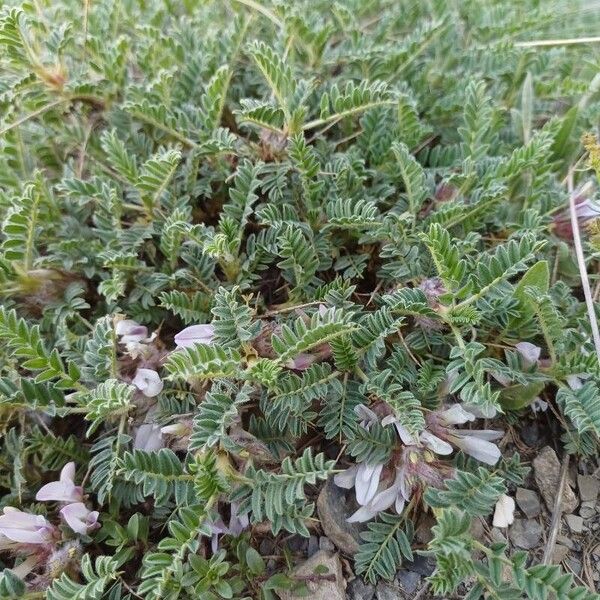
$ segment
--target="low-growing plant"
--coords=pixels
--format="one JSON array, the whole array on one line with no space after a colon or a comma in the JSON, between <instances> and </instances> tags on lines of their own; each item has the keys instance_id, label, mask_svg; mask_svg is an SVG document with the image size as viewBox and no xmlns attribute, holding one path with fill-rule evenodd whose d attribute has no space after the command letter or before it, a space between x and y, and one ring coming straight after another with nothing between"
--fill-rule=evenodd
<instances>
[{"instance_id":1,"label":"low-growing plant","mask_svg":"<svg viewBox=\"0 0 600 600\"><path fill-rule=\"evenodd\" d=\"M598 295L598 229L594 182L600 170L600 149L596 137L600 87L597 46L572 39L597 30L598 14L584 2L344 0L169 2L38 0L5 5L0 16L0 213L2 217L0 267L0 422L2 434L0 549L5 569L0 577L0 597L62 600L273 598L278 589L307 590L308 581L333 576L320 570L307 579L294 575L294 560L266 560L258 551L262 537L309 536L320 525L314 502L326 479L348 490L349 522L365 523L353 571L371 583L392 578L418 551L435 558L431 592L448 598L462 588L467 598L596 598L560 569L498 543L487 547L472 534L472 519L490 516L528 470L510 444L514 426L525 413L544 406L559 425L566 453L595 455L600 437L599 351L593 301ZM426 547L413 544L414 529L427 513L434 514L433 538Z\"/></svg>"}]
</instances>

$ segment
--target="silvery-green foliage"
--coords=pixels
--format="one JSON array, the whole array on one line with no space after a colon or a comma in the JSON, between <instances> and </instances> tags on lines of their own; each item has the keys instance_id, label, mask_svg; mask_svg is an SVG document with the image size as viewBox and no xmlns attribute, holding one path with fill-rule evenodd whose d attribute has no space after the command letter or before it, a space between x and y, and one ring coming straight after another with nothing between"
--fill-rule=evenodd
<instances>
[{"instance_id":1,"label":"silvery-green foliage","mask_svg":"<svg viewBox=\"0 0 600 600\"><path fill-rule=\"evenodd\" d=\"M561 420L565 452L594 455L600 438L600 375L565 211L571 170L583 202L594 201L580 136L597 126L599 99L595 47L584 44L527 47L517 42L594 35L600 18L582 2L350 0L96 1L8 1L0 10L0 428L3 435L0 505L45 515L52 525L60 524L59 505L35 503L36 491L73 460L88 508L99 511L99 528L78 536L64 524L28 578L5 569L0 577L0 597L98 600L224 598L272 600L277 589L307 590L286 561L266 564L257 551L262 537L309 536L318 525L317 496L325 481L353 465L385 465L381 486L389 484L404 454L438 475L423 482L401 515L389 508L368 522L354 563L356 573L372 582L391 577L414 554L413 533L424 511L432 510L437 522L425 552L437 561L430 583L435 594L450 597L464 581L473 581L467 598L594 598L556 566L536 565L524 552L510 554L503 544L483 545L470 535L472 518L488 518L500 496L524 479L518 456L485 466L461 455L433 455L420 441L443 405L460 403L498 420L516 422L541 397ZM187 326L211 324L198 344L179 344L175 336ZM597 272L597 243L581 221L589 272ZM526 361L515 346L522 341L541 348L539 360ZM150 393L143 377L156 377L154 392ZM2 552L3 566L12 567L14 556Z\"/></svg>"}]
</instances>

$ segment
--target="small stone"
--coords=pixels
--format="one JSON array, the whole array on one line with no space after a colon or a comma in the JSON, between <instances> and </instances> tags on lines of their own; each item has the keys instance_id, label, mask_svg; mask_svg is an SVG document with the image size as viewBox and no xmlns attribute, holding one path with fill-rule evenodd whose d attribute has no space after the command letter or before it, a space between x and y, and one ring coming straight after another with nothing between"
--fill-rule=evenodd
<instances>
[{"instance_id":1,"label":"small stone","mask_svg":"<svg viewBox=\"0 0 600 600\"><path fill-rule=\"evenodd\" d=\"M335 546L344 553L352 556L358 552L359 544L361 540L360 535L360 529L359 525L347 522L346 520L350 513L346 508L345 495L343 490L335 485L331 479L329 479L319 494L317 502L317 509L322 528L326 535Z\"/></svg>"},{"instance_id":2,"label":"small stone","mask_svg":"<svg viewBox=\"0 0 600 600\"><path fill-rule=\"evenodd\" d=\"M375 595L375 586L366 583L359 577L357 577L348 584L347 593L348 600L372 600Z\"/></svg>"},{"instance_id":3,"label":"small stone","mask_svg":"<svg viewBox=\"0 0 600 600\"><path fill-rule=\"evenodd\" d=\"M571 532L577 534L582 533L583 529L583 518L580 516L570 514L565 516L565 520Z\"/></svg>"},{"instance_id":4,"label":"small stone","mask_svg":"<svg viewBox=\"0 0 600 600\"><path fill-rule=\"evenodd\" d=\"M541 507L539 497L537 493L531 490L519 487L516 491L516 501L519 508L524 514L529 519L537 517L541 511Z\"/></svg>"},{"instance_id":5,"label":"small stone","mask_svg":"<svg viewBox=\"0 0 600 600\"><path fill-rule=\"evenodd\" d=\"M420 520L415 530L415 539L419 544L427 545L433 538L432 527L435 526L436 522L435 518L429 513L425 513Z\"/></svg>"},{"instance_id":6,"label":"small stone","mask_svg":"<svg viewBox=\"0 0 600 600\"><path fill-rule=\"evenodd\" d=\"M315 573L315 569L324 567L322 575L335 575L335 580L320 578L306 582L311 600L346 600L345 583L342 571L342 566L338 554L331 554L324 551L319 551L299 566L293 570L292 576L300 577L313 576ZM300 600L300 598L306 598L306 594L299 595L289 590L278 590L277 593L281 600Z\"/></svg>"},{"instance_id":7,"label":"small stone","mask_svg":"<svg viewBox=\"0 0 600 600\"><path fill-rule=\"evenodd\" d=\"M376 600L402 600L402 596L399 588L393 585L384 582L380 582L376 588Z\"/></svg>"},{"instance_id":8,"label":"small stone","mask_svg":"<svg viewBox=\"0 0 600 600\"><path fill-rule=\"evenodd\" d=\"M490 532L490 537L492 542L497 543L506 543L507 539L505 533L501 530L499 528L493 527Z\"/></svg>"},{"instance_id":9,"label":"small stone","mask_svg":"<svg viewBox=\"0 0 600 600\"><path fill-rule=\"evenodd\" d=\"M580 575L582 568L582 564L581 562L578 558L574 557L569 559L568 558L567 563L572 571L577 575Z\"/></svg>"},{"instance_id":10,"label":"small stone","mask_svg":"<svg viewBox=\"0 0 600 600\"><path fill-rule=\"evenodd\" d=\"M552 512L554 503L560 480L560 464L555 452L551 447L545 446L533 461L534 477L541 494L549 511ZM570 486L565 483L563 494L561 507L563 513L567 514L571 513L577 508L578 500Z\"/></svg>"},{"instance_id":11,"label":"small stone","mask_svg":"<svg viewBox=\"0 0 600 600\"><path fill-rule=\"evenodd\" d=\"M317 553L319 549L319 540L316 535L315 537L314 535L309 538L307 553L308 557L309 557Z\"/></svg>"},{"instance_id":12,"label":"small stone","mask_svg":"<svg viewBox=\"0 0 600 600\"><path fill-rule=\"evenodd\" d=\"M520 434L523 441L527 446L532 447L537 447L540 443L540 433L539 426L537 421L533 421L524 425L521 429Z\"/></svg>"},{"instance_id":13,"label":"small stone","mask_svg":"<svg viewBox=\"0 0 600 600\"><path fill-rule=\"evenodd\" d=\"M396 580L399 586L404 593L410 597L413 595L420 583L421 577L418 573L404 569L401 569L396 576Z\"/></svg>"},{"instance_id":14,"label":"small stone","mask_svg":"<svg viewBox=\"0 0 600 600\"><path fill-rule=\"evenodd\" d=\"M301 553L303 554L307 552L308 545L308 541L306 538L299 535L291 536L287 542L288 549L295 553Z\"/></svg>"},{"instance_id":15,"label":"small stone","mask_svg":"<svg viewBox=\"0 0 600 600\"><path fill-rule=\"evenodd\" d=\"M328 537L322 536L319 539L319 548L320 550L324 550L330 552L334 552L335 550L335 546Z\"/></svg>"},{"instance_id":16,"label":"small stone","mask_svg":"<svg viewBox=\"0 0 600 600\"><path fill-rule=\"evenodd\" d=\"M416 555L413 561L403 563L404 568L408 570L413 571L425 577L427 577L431 575L435 569L436 562L434 558L420 555Z\"/></svg>"},{"instance_id":17,"label":"small stone","mask_svg":"<svg viewBox=\"0 0 600 600\"><path fill-rule=\"evenodd\" d=\"M596 507L596 503L591 501L586 501L581 504L579 510L579 514L584 520L592 518L597 512Z\"/></svg>"},{"instance_id":18,"label":"small stone","mask_svg":"<svg viewBox=\"0 0 600 600\"><path fill-rule=\"evenodd\" d=\"M600 489L600 479L594 476L578 475L577 480L579 495L582 501L589 501L594 502L597 500Z\"/></svg>"},{"instance_id":19,"label":"small stone","mask_svg":"<svg viewBox=\"0 0 600 600\"><path fill-rule=\"evenodd\" d=\"M470 533L475 540L479 541L483 541L486 533L482 519L478 517L473 519L472 524L470 529Z\"/></svg>"},{"instance_id":20,"label":"small stone","mask_svg":"<svg viewBox=\"0 0 600 600\"><path fill-rule=\"evenodd\" d=\"M513 544L518 547L524 549L531 549L537 546L541 538L542 532L542 527L536 520L516 519L509 529L509 535Z\"/></svg>"},{"instance_id":21,"label":"small stone","mask_svg":"<svg viewBox=\"0 0 600 600\"><path fill-rule=\"evenodd\" d=\"M576 547L573 541L569 536L562 535L558 535L556 541L572 550Z\"/></svg>"},{"instance_id":22,"label":"small stone","mask_svg":"<svg viewBox=\"0 0 600 600\"><path fill-rule=\"evenodd\" d=\"M275 546L274 541L268 538L264 538L261 542L259 548L259 552L261 556L265 556L270 555L274 553Z\"/></svg>"},{"instance_id":23,"label":"small stone","mask_svg":"<svg viewBox=\"0 0 600 600\"><path fill-rule=\"evenodd\" d=\"M554 564L558 564L562 562L568 556L569 552L569 548L565 546L557 544L554 549L552 557L552 561Z\"/></svg>"}]
</instances>

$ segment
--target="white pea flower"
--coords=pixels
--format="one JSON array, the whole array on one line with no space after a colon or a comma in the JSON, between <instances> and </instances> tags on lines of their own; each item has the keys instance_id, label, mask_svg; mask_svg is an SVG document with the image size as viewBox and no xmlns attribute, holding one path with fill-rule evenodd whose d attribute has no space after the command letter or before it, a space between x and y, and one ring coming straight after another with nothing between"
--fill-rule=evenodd
<instances>
[{"instance_id":1,"label":"white pea flower","mask_svg":"<svg viewBox=\"0 0 600 600\"><path fill-rule=\"evenodd\" d=\"M98 522L99 512L97 511L90 511L83 502L76 502L67 505L60 510L60 514L70 528L75 532L84 535L88 533L99 526Z\"/></svg>"},{"instance_id":2,"label":"white pea flower","mask_svg":"<svg viewBox=\"0 0 600 600\"><path fill-rule=\"evenodd\" d=\"M132 383L147 397L155 397L162 391L164 384L159 375L155 370L142 368L138 368Z\"/></svg>"}]
</instances>

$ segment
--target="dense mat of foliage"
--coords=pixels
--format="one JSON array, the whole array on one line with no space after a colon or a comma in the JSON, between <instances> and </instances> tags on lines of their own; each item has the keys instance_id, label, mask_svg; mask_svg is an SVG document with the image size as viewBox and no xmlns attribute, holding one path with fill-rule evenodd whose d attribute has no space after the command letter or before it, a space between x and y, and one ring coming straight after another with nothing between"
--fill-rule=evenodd
<instances>
[{"instance_id":1,"label":"dense mat of foliage","mask_svg":"<svg viewBox=\"0 0 600 600\"><path fill-rule=\"evenodd\" d=\"M98 599L272 598L275 588L299 586L282 562L273 575L256 549L263 535L307 534L317 525L315 495L328 477L356 492L357 510L349 519L368 523L353 568L369 581L392 577L404 559L410 558L413 526L428 509L436 514L435 537L426 550L438 561L431 589L448 598L464 580L473 582L468 598L592 598L556 566L532 565L525 553L510 555L501 543L487 548L470 536L471 518L490 515L509 485L521 480L525 468L481 421L495 417L498 430L544 401L563 426L563 444L570 453L595 454L600 432L599 368L572 243L567 184L573 167L581 227L599 212L593 201L595 139L586 138L592 161L579 140L597 125L600 56L593 44L521 47L514 42L597 32L597 14L583 2L342 0L193 2L41 0L3 8L0 23L0 173L1 253L0 364L1 479L0 554L7 568L0 577L1 598ZM592 231L583 233L589 272L598 272Z\"/></svg>"}]
</instances>

